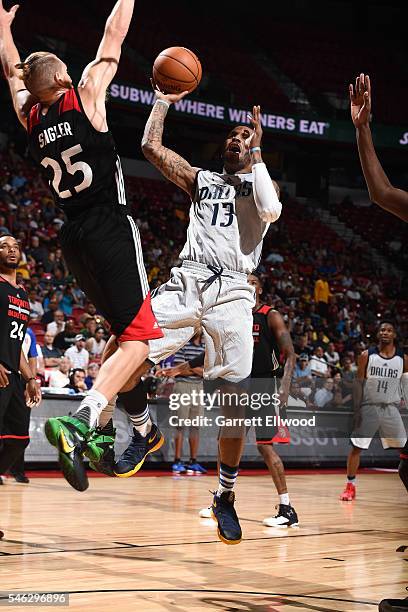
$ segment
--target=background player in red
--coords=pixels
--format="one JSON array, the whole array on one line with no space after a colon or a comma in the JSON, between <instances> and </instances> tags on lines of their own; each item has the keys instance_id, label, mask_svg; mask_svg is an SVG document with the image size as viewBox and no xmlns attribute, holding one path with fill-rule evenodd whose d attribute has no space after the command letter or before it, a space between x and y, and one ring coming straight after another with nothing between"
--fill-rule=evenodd
<instances>
[{"instance_id":1,"label":"background player in red","mask_svg":"<svg viewBox=\"0 0 408 612\"><path fill-rule=\"evenodd\" d=\"M0 240L0 475L5 473L16 461L29 443L29 430L30 408L38 404L41 400L41 390L25 357L22 348L23 342L29 319L29 306L28 295L22 286L17 284L16 273L21 254L19 245L13 236L2 236ZM28 382L25 387L24 381Z\"/></svg>"},{"instance_id":2,"label":"background player in red","mask_svg":"<svg viewBox=\"0 0 408 612\"><path fill-rule=\"evenodd\" d=\"M12 36L11 27L18 5L6 13L0 0L0 55L18 118L28 132L30 153L44 169L56 202L65 212L68 220L61 230L60 239L66 261L82 289L110 324L117 341L117 351L103 363L93 387L74 416L47 420L46 433L50 442L58 448L63 472L69 483L80 491L87 488L88 482L79 447L92 427L98 424L99 416L108 402L123 386L134 371L148 356L148 340L162 336L150 306L150 295L143 259L138 228L128 213L123 176L112 135L108 129L105 105L106 91L116 72L121 53L121 47L130 25L135 0L118 0L106 23L104 34L95 59L85 68L78 89L74 88L66 66L55 54L44 52L31 53L22 64ZM143 425L144 435L150 431L152 424L149 418Z\"/></svg>"}]
</instances>

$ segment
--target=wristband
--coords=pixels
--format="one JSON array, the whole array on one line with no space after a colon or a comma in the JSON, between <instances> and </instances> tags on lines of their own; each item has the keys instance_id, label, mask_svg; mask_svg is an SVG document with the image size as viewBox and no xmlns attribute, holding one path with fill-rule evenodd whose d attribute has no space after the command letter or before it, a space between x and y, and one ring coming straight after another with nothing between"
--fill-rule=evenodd
<instances>
[{"instance_id":1,"label":"wristband","mask_svg":"<svg viewBox=\"0 0 408 612\"><path fill-rule=\"evenodd\" d=\"M165 100L161 99L156 99L156 103L160 103L164 104L168 108L170 107L170 103Z\"/></svg>"},{"instance_id":2,"label":"wristband","mask_svg":"<svg viewBox=\"0 0 408 612\"><path fill-rule=\"evenodd\" d=\"M31 381L32 380L36 380L36 378L34 377L32 377L28 379L27 378L26 383L27 383Z\"/></svg>"},{"instance_id":3,"label":"wristband","mask_svg":"<svg viewBox=\"0 0 408 612\"><path fill-rule=\"evenodd\" d=\"M253 153L258 151L261 152L261 147L259 146L254 147L250 148L250 153Z\"/></svg>"}]
</instances>

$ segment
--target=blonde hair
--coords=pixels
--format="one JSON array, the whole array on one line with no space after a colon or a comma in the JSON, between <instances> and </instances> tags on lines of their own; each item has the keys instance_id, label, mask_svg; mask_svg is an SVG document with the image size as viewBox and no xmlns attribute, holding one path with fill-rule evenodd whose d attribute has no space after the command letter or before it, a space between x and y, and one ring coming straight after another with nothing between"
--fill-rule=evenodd
<instances>
[{"instance_id":1,"label":"blonde hair","mask_svg":"<svg viewBox=\"0 0 408 612\"><path fill-rule=\"evenodd\" d=\"M34 52L27 57L26 60L16 65L15 68L22 70L22 74L20 78L23 80L27 90L37 97L41 92L51 89L56 86L55 77L56 72L61 69L61 60L51 53L47 52Z\"/></svg>"}]
</instances>

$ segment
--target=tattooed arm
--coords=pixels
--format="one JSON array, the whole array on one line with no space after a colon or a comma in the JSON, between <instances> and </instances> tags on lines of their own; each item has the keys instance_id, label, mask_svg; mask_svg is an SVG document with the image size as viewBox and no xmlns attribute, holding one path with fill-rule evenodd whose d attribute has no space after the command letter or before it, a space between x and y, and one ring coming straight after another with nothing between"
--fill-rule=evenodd
<instances>
[{"instance_id":1,"label":"tattooed arm","mask_svg":"<svg viewBox=\"0 0 408 612\"><path fill-rule=\"evenodd\" d=\"M142 150L145 157L168 179L188 193L191 198L194 194L194 189L197 170L190 165L185 159L173 151L163 146L162 139L164 124L164 120L166 116L171 102L175 102L182 98L187 92L179 95L165 95L156 91L157 98L145 127L142 143Z\"/></svg>"},{"instance_id":2,"label":"tattooed arm","mask_svg":"<svg viewBox=\"0 0 408 612\"><path fill-rule=\"evenodd\" d=\"M290 334L280 313L272 309L268 314L268 326L276 339L281 353L285 358L284 374L281 381L280 390L280 400L282 405L286 405L288 400L293 373L296 362L296 357L292 341Z\"/></svg>"}]
</instances>

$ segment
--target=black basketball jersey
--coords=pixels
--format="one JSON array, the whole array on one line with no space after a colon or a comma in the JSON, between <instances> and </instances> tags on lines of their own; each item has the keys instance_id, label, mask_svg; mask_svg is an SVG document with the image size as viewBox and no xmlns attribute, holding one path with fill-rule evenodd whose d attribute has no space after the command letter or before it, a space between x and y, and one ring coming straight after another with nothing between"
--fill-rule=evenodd
<instances>
[{"instance_id":1,"label":"black basketball jersey","mask_svg":"<svg viewBox=\"0 0 408 612\"><path fill-rule=\"evenodd\" d=\"M92 125L85 113L78 92L74 89L70 89L53 104L44 116L41 111L41 104L35 105L30 112L27 125L30 152L36 162L43 167L56 203L66 212L68 217L81 213L94 206L105 206L126 205L126 198L124 182L120 161L111 132L98 132Z\"/></svg>"},{"instance_id":2,"label":"black basketball jersey","mask_svg":"<svg viewBox=\"0 0 408 612\"><path fill-rule=\"evenodd\" d=\"M268 325L267 318L269 312L274 309L267 305L261 305L253 314L253 337L254 343L253 362L251 376L255 378L267 378L273 376L281 376L281 371L279 359L280 355L280 351L276 340Z\"/></svg>"},{"instance_id":3,"label":"black basketball jersey","mask_svg":"<svg viewBox=\"0 0 408 612\"><path fill-rule=\"evenodd\" d=\"M20 286L16 287L0 276L0 363L15 372L19 371L20 358L22 345L28 325L30 310L27 292Z\"/></svg>"}]
</instances>

